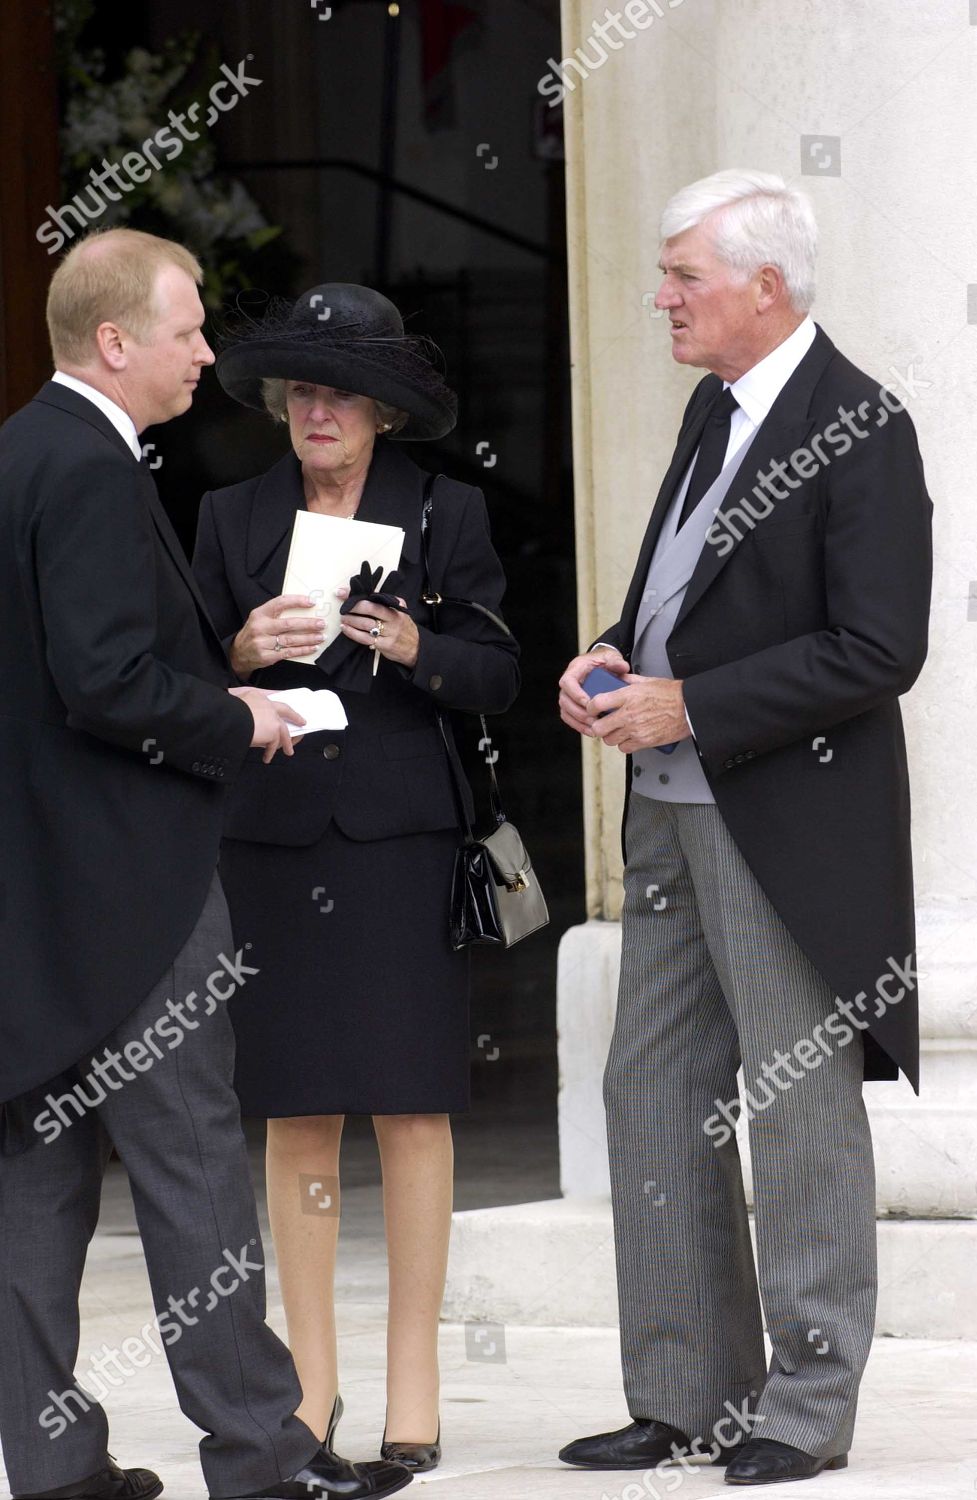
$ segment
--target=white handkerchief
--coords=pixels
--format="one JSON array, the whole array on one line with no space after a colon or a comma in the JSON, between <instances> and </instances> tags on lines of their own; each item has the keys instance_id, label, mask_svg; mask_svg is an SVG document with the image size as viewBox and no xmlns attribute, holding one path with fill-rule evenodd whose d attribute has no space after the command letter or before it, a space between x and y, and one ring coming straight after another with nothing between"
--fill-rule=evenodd
<instances>
[{"instance_id":1,"label":"white handkerchief","mask_svg":"<svg viewBox=\"0 0 977 1500\"><path fill-rule=\"evenodd\" d=\"M347 728L348 720L341 698L334 692L326 689L315 690L305 687L301 687L270 694L272 700L284 702L301 714L306 721L304 726L289 724L288 728L292 738L327 730L341 730Z\"/></svg>"},{"instance_id":2,"label":"white handkerchief","mask_svg":"<svg viewBox=\"0 0 977 1500\"><path fill-rule=\"evenodd\" d=\"M290 617L301 618L318 612L325 621L325 634L321 645L309 654L287 658L310 664L340 635L340 601L335 597L337 588L348 586L350 578L359 572L365 560L373 569L382 568L384 576L399 566L405 534L402 528L350 518L340 518L307 511L298 511L295 518L283 588L285 594L307 594L316 601L312 608L298 608L290 612Z\"/></svg>"}]
</instances>

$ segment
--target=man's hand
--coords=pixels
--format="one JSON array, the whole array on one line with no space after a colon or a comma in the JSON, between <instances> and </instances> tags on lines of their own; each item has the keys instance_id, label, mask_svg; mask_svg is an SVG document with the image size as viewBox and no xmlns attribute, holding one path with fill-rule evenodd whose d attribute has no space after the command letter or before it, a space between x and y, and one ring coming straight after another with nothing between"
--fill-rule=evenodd
<instances>
[{"instance_id":1,"label":"man's hand","mask_svg":"<svg viewBox=\"0 0 977 1500\"><path fill-rule=\"evenodd\" d=\"M593 717L590 711L591 698L582 690L581 682L597 665L622 678L629 672L629 664L620 652L609 646L602 646L576 657L571 661L559 682L559 702L560 716L564 723L582 735L593 737L595 733Z\"/></svg>"},{"instance_id":2,"label":"man's hand","mask_svg":"<svg viewBox=\"0 0 977 1500\"><path fill-rule=\"evenodd\" d=\"M252 610L246 622L233 641L229 654L232 667L237 676L245 681L257 668L270 666L281 660L306 655L321 647L325 631L324 621L319 615L286 617L289 608L310 607L315 603L310 596L293 594L279 596Z\"/></svg>"},{"instance_id":3,"label":"man's hand","mask_svg":"<svg viewBox=\"0 0 977 1500\"><path fill-rule=\"evenodd\" d=\"M623 677L626 688L600 694L589 701L588 712L591 717L591 733L626 754L639 750L677 742L691 737L685 711L681 680L651 678L627 673ZM607 718L597 718L604 712Z\"/></svg>"},{"instance_id":4,"label":"man's hand","mask_svg":"<svg viewBox=\"0 0 977 1500\"><path fill-rule=\"evenodd\" d=\"M285 703L271 701L270 691L257 688L235 688L228 691L246 703L254 718L254 732L251 742L252 747L264 747L263 762L268 764L280 748L286 756L293 756L295 742L292 738L287 727L288 723L303 725L307 722L297 711Z\"/></svg>"}]
</instances>

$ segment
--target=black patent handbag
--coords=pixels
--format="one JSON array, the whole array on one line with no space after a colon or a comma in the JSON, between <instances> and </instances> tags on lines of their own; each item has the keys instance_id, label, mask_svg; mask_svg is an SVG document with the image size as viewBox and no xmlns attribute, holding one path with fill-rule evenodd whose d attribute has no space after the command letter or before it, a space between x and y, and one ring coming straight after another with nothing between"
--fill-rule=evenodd
<instances>
[{"instance_id":1,"label":"black patent handbag","mask_svg":"<svg viewBox=\"0 0 977 1500\"><path fill-rule=\"evenodd\" d=\"M468 816L463 793L463 773L441 709L435 711L447 758L464 839L456 854L450 898L449 937L455 951L481 942L509 947L545 926L550 921L545 899L525 844L514 825L505 816L494 760L489 762L490 800L494 829L483 837L476 837ZM500 617L478 602L439 595L432 587L429 558L429 544L434 488L438 475L426 480L421 528L425 581L422 601L430 607L433 629L438 629L437 610L443 604L471 609L492 621L506 635L512 634ZM489 739L485 717L479 715L484 742Z\"/></svg>"}]
</instances>

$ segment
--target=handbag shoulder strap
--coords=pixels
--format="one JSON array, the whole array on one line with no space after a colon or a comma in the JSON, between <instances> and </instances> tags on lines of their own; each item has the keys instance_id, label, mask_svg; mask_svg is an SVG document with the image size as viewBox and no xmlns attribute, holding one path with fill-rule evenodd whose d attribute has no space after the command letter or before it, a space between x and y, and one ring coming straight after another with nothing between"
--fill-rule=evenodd
<instances>
[{"instance_id":1,"label":"handbag shoulder strap","mask_svg":"<svg viewBox=\"0 0 977 1500\"><path fill-rule=\"evenodd\" d=\"M435 484L440 475L434 474L428 476L425 482L421 526L421 537L425 576L425 585L422 600L433 607L443 604L467 608L480 614L489 620L506 636L511 637L512 632L503 620L486 606L477 601L456 597L443 596L435 591L432 586L430 566L429 541L433 511L433 500Z\"/></svg>"},{"instance_id":2,"label":"handbag shoulder strap","mask_svg":"<svg viewBox=\"0 0 977 1500\"><path fill-rule=\"evenodd\" d=\"M421 598L431 608L432 628L438 632L438 607L448 605L470 609L486 617L509 637L512 633L498 615L476 601L440 595L433 587L430 565L430 536L435 484L440 475L431 473L425 481L421 525L422 554L424 566L424 582ZM463 823L470 841L473 836L464 808L461 786L462 771L457 759L457 751L448 736L442 710L436 708L438 723L448 756ZM489 773L491 811L496 824L500 825L506 821L494 760L486 760ZM480 713L479 720L483 732L479 747L491 742L485 717Z\"/></svg>"}]
</instances>

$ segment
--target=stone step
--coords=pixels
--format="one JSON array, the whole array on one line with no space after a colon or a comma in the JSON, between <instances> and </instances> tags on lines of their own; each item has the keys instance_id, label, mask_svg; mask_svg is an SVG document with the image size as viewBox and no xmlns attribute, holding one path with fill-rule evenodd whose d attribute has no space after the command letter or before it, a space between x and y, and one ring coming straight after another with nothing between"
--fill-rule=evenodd
<instances>
[{"instance_id":1,"label":"stone step","mask_svg":"<svg viewBox=\"0 0 977 1500\"><path fill-rule=\"evenodd\" d=\"M510 1325L610 1327L618 1322L612 1217L608 1198L567 1198L455 1213L443 1317L452 1320ZM977 1260L977 1222L953 1220L883 1220L878 1223L879 1273L877 1336L977 1340L977 1300L973 1296L973 1268Z\"/></svg>"}]
</instances>

